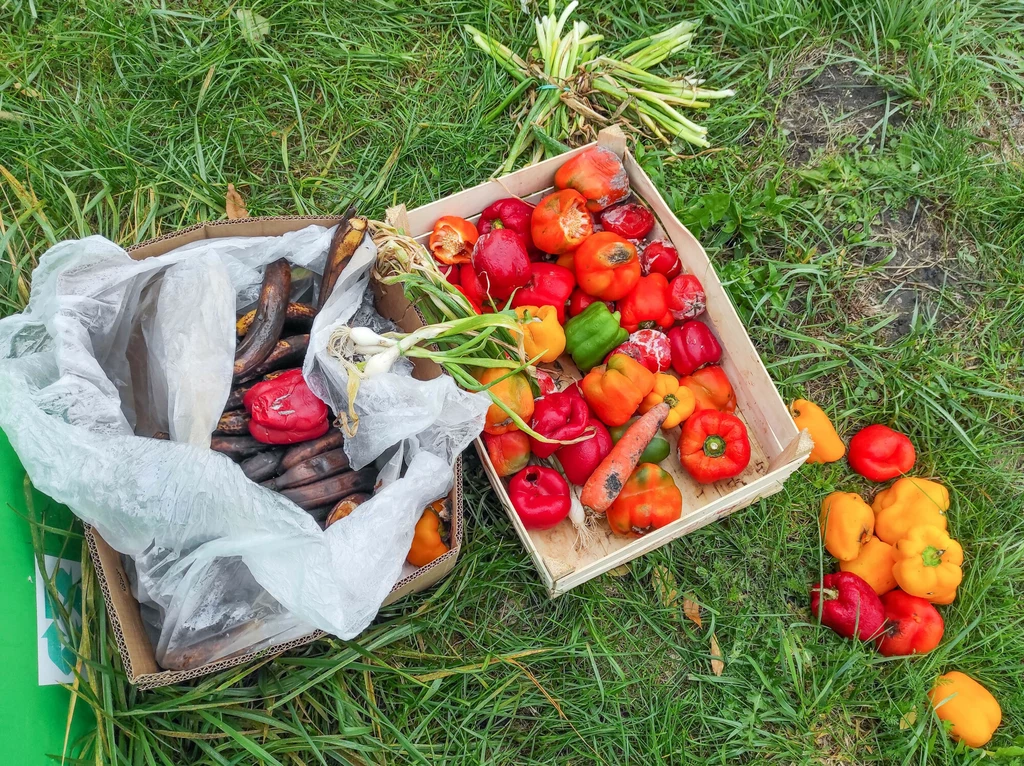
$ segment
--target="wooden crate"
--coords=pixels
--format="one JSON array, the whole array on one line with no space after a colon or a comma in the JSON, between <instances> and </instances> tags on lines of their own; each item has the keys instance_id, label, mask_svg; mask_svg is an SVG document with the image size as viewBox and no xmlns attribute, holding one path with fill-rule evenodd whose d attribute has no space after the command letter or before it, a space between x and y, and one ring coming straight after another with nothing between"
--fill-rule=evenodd
<instances>
[{"instance_id":1,"label":"wooden crate","mask_svg":"<svg viewBox=\"0 0 1024 766\"><path fill-rule=\"evenodd\" d=\"M681 468L675 455L678 428L667 434L674 451L661 465L672 474L684 498L681 519L637 539L614 535L603 518L597 519L595 539L584 549L578 548L575 530L567 519L551 530L529 531L524 528L512 506L502 479L497 476L480 439L476 446L494 489L537 568L552 598L603 573L781 490L785 480L805 461L813 445L806 432L799 432L701 245L677 219L651 181L627 150L624 135L616 128L603 129L596 142L615 151L623 160L634 193L650 206L658 221L652 237L666 237L677 247L684 270L700 278L707 296L707 311L698 318L710 327L723 347L722 366L733 385L738 403L736 414L747 425L751 446L751 460L745 471L733 479L706 485L698 484ZM567 159L589 147L583 147L407 212L409 233L424 243L436 220L443 215L457 215L474 221L489 204L512 195L535 202L551 190L555 172ZM567 354L552 365L543 365L556 376L581 377Z\"/></svg>"}]
</instances>

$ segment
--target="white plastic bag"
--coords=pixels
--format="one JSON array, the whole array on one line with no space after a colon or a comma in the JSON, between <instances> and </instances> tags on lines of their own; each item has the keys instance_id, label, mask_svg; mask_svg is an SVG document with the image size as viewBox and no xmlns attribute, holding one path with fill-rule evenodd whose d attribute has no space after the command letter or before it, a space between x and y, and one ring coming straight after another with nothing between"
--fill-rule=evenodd
<instances>
[{"instance_id":1,"label":"white plastic bag","mask_svg":"<svg viewBox=\"0 0 1024 766\"><path fill-rule=\"evenodd\" d=\"M356 636L372 619L400 574L421 508L450 491L453 460L481 430L487 397L463 392L447 376L424 384L396 373L360 392L361 433L345 445L355 465L377 461L387 482L370 501L325 531L305 512L282 496L248 480L234 461L209 449L210 436L229 392L235 343L234 313L256 301L265 265L280 258L321 273L333 230L312 226L277 237L205 239L139 262L102 236L60 243L46 252L34 274L30 302L24 313L0 320L0 422L35 485L96 527L110 545L133 560L134 585L162 667L185 668L300 636L317 627L346 639ZM305 368L315 391L335 407L344 400L344 377L332 369L322 349L333 325L351 318L362 304L376 248L365 239L315 322ZM144 437L159 430L171 432L171 442Z\"/></svg>"}]
</instances>

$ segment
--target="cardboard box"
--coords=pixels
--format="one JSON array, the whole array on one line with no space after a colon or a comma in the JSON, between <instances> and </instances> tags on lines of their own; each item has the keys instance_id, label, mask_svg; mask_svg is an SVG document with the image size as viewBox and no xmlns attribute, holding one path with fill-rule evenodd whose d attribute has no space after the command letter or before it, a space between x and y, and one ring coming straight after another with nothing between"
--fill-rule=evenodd
<instances>
[{"instance_id":1,"label":"cardboard box","mask_svg":"<svg viewBox=\"0 0 1024 766\"><path fill-rule=\"evenodd\" d=\"M243 653L187 670L165 670L158 666L151 643L142 623L139 605L134 597L119 554L106 543L94 528L86 527L86 538L106 605L110 622L129 681L144 690L186 681L310 643L324 636L321 631L253 652ZM314 224L330 227L339 222L340 217L289 216L246 219L199 224L131 247L128 252L136 260L164 254L185 244L208 238L247 236L279 236ZM455 480L449 499L451 503L451 550L425 567L416 568L406 564L401 578L392 589L384 604L389 604L411 593L424 590L435 584L453 569L460 552L463 537L462 472L460 458L455 465ZM422 325L422 319L398 289L375 289L377 310L408 332ZM429 360L416 359L413 375L420 379L431 379L443 373L441 368Z\"/></svg>"},{"instance_id":2,"label":"cardboard box","mask_svg":"<svg viewBox=\"0 0 1024 766\"><path fill-rule=\"evenodd\" d=\"M552 598L601 574L781 490L785 480L806 460L812 445L807 432L799 432L704 251L692 234L680 223L648 177L627 150L624 134L617 127L602 130L596 143L604 145L622 157L634 193L649 205L659 222L651 236L669 238L678 250L684 270L699 277L707 295L707 311L698 318L710 327L723 347L722 365L734 387L738 403L736 414L747 424L752 452L749 466L739 477L709 485L697 484L681 467L674 451L678 433L667 433L673 453L661 465L672 474L683 495L682 517L675 522L635 540L613 534L603 518L597 519L595 539L583 550L577 546L576 533L568 519L551 530L527 531L511 506L504 482L497 475L479 438L476 446L491 482ZM535 203L552 189L555 172L563 163L593 143L407 212L408 233L424 243L436 220L446 214L475 220L486 206L511 194ZM557 376L581 377L567 354L549 366Z\"/></svg>"}]
</instances>

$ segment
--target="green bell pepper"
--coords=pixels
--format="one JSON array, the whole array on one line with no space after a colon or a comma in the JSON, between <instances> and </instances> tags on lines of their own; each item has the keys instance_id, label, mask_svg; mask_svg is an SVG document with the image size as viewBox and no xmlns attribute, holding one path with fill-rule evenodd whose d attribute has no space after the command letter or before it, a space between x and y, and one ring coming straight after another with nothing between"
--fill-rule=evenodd
<instances>
[{"instance_id":1,"label":"green bell pepper","mask_svg":"<svg viewBox=\"0 0 1024 766\"><path fill-rule=\"evenodd\" d=\"M604 302L596 301L579 314L568 320L565 325L566 349L581 372L585 373L601 363L609 352L627 340L629 333L619 325L620 315L618 311L612 313Z\"/></svg>"},{"instance_id":2,"label":"green bell pepper","mask_svg":"<svg viewBox=\"0 0 1024 766\"><path fill-rule=\"evenodd\" d=\"M670 445L667 439L659 433L657 433L642 453L639 462L644 463L659 463L669 456L670 452ZM622 436L637 419L635 416L629 420L626 424L610 428L609 430L613 443L617 443Z\"/></svg>"}]
</instances>

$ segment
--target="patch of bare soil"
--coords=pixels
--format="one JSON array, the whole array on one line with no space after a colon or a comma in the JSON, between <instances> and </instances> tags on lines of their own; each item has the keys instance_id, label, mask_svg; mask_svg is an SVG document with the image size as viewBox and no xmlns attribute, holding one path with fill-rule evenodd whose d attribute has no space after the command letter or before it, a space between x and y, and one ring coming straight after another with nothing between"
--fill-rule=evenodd
<instances>
[{"instance_id":1,"label":"patch of bare soil","mask_svg":"<svg viewBox=\"0 0 1024 766\"><path fill-rule=\"evenodd\" d=\"M787 133L792 145L793 159L804 165L817 150L834 151L840 140L848 136L858 136L870 141L874 137L881 138L883 127L898 126L904 119L895 95L872 83L857 71L853 64L845 63L827 66L811 81L786 98L778 115L779 124Z\"/></svg>"},{"instance_id":2,"label":"patch of bare soil","mask_svg":"<svg viewBox=\"0 0 1024 766\"><path fill-rule=\"evenodd\" d=\"M940 299L944 295L955 304L968 302L969 298L957 291L956 253L959 246L947 236L941 220L931 208L918 200L899 210L886 211L873 228L876 240L889 245L866 250L866 264L883 264L869 290L870 297L882 311L896 313L897 319L886 327L886 334L894 340L911 332L915 311L924 317L938 311L937 325L946 328L954 317L943 313L944 308Z\"/></svg>"}]
</instances>

